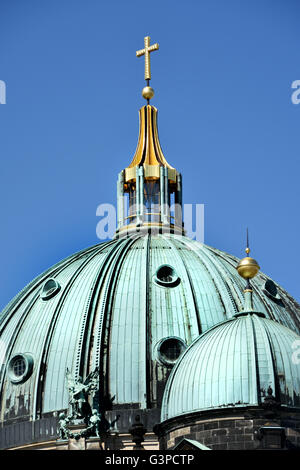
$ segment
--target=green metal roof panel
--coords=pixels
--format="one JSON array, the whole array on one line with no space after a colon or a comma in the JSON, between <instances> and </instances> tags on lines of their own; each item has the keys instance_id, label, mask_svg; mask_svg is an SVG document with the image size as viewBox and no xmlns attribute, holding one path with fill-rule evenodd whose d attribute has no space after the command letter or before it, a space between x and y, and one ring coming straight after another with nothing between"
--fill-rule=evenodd
<instances>
[{"instance_id":1,"label":"green metal roof panel","mask_svg":"<svg viewBox=\"0 0 300 470\"><path fill-rule=\"evenodd\" d=\"M149 272L150 307L151 323L152 327L151 332L153 347L163 338L170 336L176 336L181 338L189 345L193 338L198 336L199 332L196 313L189 281L186 270L176 247L171 243L167 237L157 237L151 247L151 252ZM157 269L163 265L170 265L174 267L180 279L179 285L169 288L163 287L155 283L154 278Z\"/></svg>"},{"instance_id":2,"label":"green metal roof panel","mask_svg":"<svg viewBox=\"0 0 300 470\"><path fill-rule=\"evenodd\" d=\"M113 296L113 306L110 312L111 338L109 349L109 381L111 394L116 396L117 403L139 403L145 408L146 382L145 369L146 355L146 297L145 293L146 279L147 237L141 240L139 239L129 246L120 266Z\"/></svg>"},{"instance_id":3,"label":"green metal roof panel","mask_svg":"<svg viewBox=\"0 0 300 470\"><path fill-rule=\"evenodd\" d=\"M91 293L100 270L105 259L105 254L95 252L78 269L65 285L65 289L63 294L67 293L67 295L61 297L61 302L53 312L53 321L57 315L54 329L51 333L51 342L48 351L48 368L45 380L45 389L47 393L45 397L43 411L46 412L64 408L67 403L68 397L65 379L65 372L67 367L79 375L80 354L82 333L84 330L87 310L88 310Z\"/></svg>"},{"instance_id":4,"label":"green metal roof panel","mask_svg":"<svg viewBox=\"0 0 300 470\"><path fill-rule=\"evenodd\" d=\"M201 333L217 323L227 318L226 313L231 316L234 311L232 303L229 297L222 278L213 262L206 258L205 254L201 251L202 245L196 245L191 241L185 238L176 244L184 245L180 253L186 264L195 293L195 299L199 312L201 327Z\"/></svg>"}]
</instances>

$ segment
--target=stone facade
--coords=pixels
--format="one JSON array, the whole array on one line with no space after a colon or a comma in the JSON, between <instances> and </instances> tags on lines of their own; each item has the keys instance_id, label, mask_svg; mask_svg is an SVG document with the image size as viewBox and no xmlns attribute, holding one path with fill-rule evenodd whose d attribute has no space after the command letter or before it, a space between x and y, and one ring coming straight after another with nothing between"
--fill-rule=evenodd
<instances>
[{"instance_id":1,"label":"stone facade","mask_svg":"<svg viewBox=\"0 0 300 470\"><path fill-rule=\"evenodd\" d=\"M208 447L213 450L251 450L267 448L273 448L300 449L300 413L294 413L283 412L269 417L264 411L255 411L246 410L241 413L229 413L225 411L217 413L213 412L210 418L209 413L201 414L197 413L171 419L160 425L155 429L160 438L160 449L173 449L184 438L192 439Z\"/></svg>"}]
</instances>

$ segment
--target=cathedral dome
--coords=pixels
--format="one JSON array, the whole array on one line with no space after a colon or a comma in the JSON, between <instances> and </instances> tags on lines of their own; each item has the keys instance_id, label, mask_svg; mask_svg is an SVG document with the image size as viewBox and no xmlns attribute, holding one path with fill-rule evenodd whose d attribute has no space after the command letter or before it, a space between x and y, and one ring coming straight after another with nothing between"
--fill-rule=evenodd
<instances>
[{"instance_id":1,"label":"cathedral dome","mask_svg":"<svg viewBox=\"0 0 300 470\"><path fill-rule=\"evenodd\" d=\"M300 307L291 296L265 274L259 273L251 282L254 293L253 308L265 315L266 319L248 317L234 318L244 307L244 281L236 270L239 260L235 257L186 237L182 215L182 175L166 161L159 141L157 126L157 109L149 104L154 91L149 87L150 73L149 53L158 49L158 44L150 45L150 37L145 37L145 49L136 52L138 56L145 55L145 77L147 85L142 93L148 104L140 109L140 127L138 143L131 163L118 174L117 189L117 229L113 240L90 247L64 259L35 279L14 298L0 315L0 449L50 442L68 440L69 449L80 436L89 445L89 437L102 439L100 430L111 431L110 450L128 445L129 434L135 443L141 441L141 432L148 431L148 450L159 443L152 430L160 420L162 400L165 395L162 419L213 406L221 406L244 402L259 403L263 387L279 390L275 378L284 373L281 392L287 405L298 406L299 376L294 374L287 355L288 341L294 340L300 332ZM258 264L250 257L241 262L239 269L249 281L259 270ZM236 358L227 376L224 376L225 366L218 355L222 347L228 359ZM204 372L208 381L202 386L208 393L198 395L195 385ZM256 351L259 363L250 353L251 337L254 333L257 337ZM208 365L211 361L221 365L210 371ZM243 343L242 331L248 331L248 342ZM208 364L204 361L205 351L211 351ZM218 396L208 397L213 385ZM73 431L81 419L81 431ZM256 371L260 374L259 390L256 380ZM246 351L242 358L238 356L240 350ZM254 381L249 382L249 373Z\"/></svg>"},{"instance_id":2,"label":"cathedral dome","mask_svg":"<svg viewBox=\"0 0 300 470\"><path fill-rule=\"evenodd\" d=\"M300 338L294 331L274 321L265 318L260 314L245 313L212 328L200 336L186 351L178 361L169 378L165 390L162 407L161 421L188 414L212 410L259 406L268 407L269 405L300 409L300 370L298 362L295 357L295 346L299 346Z\"/></svg>"},{"instance_id":3,"label":"cathedral dome","mask_svg":"<svg viewBox=\"0 0 300 470\"><path fill-rule=\"evenodd\" d=\"M63 260L38 277L18 294L3 311L0 318L0 333L7 366L1 369L1 420L7 423L26 418L35 420L69 408L65 374L67 367L75 377L85 377L97 366L101 370L100 393L115 396L113 409L139 408L159 411L164 387L171 369L180 355L199 335L243 309L243 282L236 270L237 258L183 236L162 234L144 235L133 238L120 238L88 248ZM288 294L261 272L253 281L255 309L294 331L289 330L267 320L262 321L270 330L287 332L291 338L299 334L298 306ZM211 331L194 344L173 376L172 384L182 369L191 377L183 365L194 352L201 353L200 345L218 329ZM240 331L244 323L251 320L236 320L224 325L224 329ZM177 412L172 405L164 416ZM252 319L259 329L261 320ZM193 386L188 381L182 380L186 387ZM207 406L199 402L196 407Z\"/></svg>"}]
</instances>

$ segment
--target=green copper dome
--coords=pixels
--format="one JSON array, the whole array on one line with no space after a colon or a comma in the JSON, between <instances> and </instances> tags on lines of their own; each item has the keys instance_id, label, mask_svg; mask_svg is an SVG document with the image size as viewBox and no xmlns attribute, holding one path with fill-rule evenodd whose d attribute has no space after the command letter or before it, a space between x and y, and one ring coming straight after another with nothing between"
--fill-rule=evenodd
<instances>
[{"instance_id":1,"label":"green copper dome","mask_svg":"<svg viewBox=\"0 0 300 470\"><path fill-rule=\"evenodd\" d=\"M5 366L1 371L1 420L7 422L28 417L33 420L68 407L68 397L65 374L68 367L75 377L84 376L98 366L103 378L100 382L101 393L115 395L114 408L160 409L164 386L172 366L178 357L199 335L218 323L230 318L243 308L243 281L236 272L237 258L182 236L161 234L156 236L144 235L133 238L124 238L97 245L75 254L57 264L41 275L16 296L2 313L0 319L1 342L5 347ZM254 308L265 313L266 317L274 320L299 333L298 306L286 292L262 273L253 280ZM235 328L236 322L232 322L226 328ZM273 289L266 290L270 282Z\"/></svg>"},{"instance_id":2,"label":"green copper dome","mask_svg":"<svg viewBox=\"0 0 300 470\"><path fill-rule=\"evenodd\" d=\"M185 414L215 409L264 405L271 399L279 403L282 407L300 408L300 368L294 358L295 344L299 345L300 338L295 332L276 322L259 316L255 314L247 314L222 323L201 335L187 350L178 361L171 374L166 386L162 406L161 421Z\"/></svg>"}]
</instances>

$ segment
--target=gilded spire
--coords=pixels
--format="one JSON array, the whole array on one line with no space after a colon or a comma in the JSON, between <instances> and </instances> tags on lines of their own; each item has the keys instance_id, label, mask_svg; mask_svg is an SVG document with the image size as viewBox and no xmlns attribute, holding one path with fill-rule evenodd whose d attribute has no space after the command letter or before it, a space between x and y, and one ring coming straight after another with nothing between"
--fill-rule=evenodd
<instances>
[{"instance_id":1,"label":"gilded spire","mask_svg":"<svg viewBox=\"0 0 300 470\"><path fill-rule=\"evenodd\" d=\"M157 109L148 103L154 94L153 89L148 85L151 78L150 61L150 53L158 49L158 44L150 45L150 37L146 36L144 40L145 48L136 52L137 57L145 55L145 78L147 84L142 93L148 104L139 110L139 119L140 123L138 141L135 153L129 166L120 172L117 185L118 195L118 228L116 232L116 237L125 236L141 232L150 233L173 233L184 234L182 215L182 179L181 174L167 162L161 148L157 128Z\"/></svg>"},{"instance_id":2,"label":"gilded spire","mask_svg":"<svg viewBox=\"0 0 300 470\"><path fill-rule=\"evenodd\" d=\"M142 96L146 99L147 99L147 103L149 104L149 100L154 96L154 89L149 86L149 82L151 78L150 54L152 52L159 49L159 45L160 44L156 43L155 44L150 46L150 36L148 36L144 38L144 49L143 49L136 51L136 56L138 57L145 56L145 72L144 77L147 83L147 86L143 88L142 92Z\"/></svg>"},{"instance_id":3,"label":"gilded spire","mask_svg":"<svg viewBox=\"0 0 300 470\"><path fill-rule=\"evenodd\" d=\"M149 104L149 100L153 97L154 93L153 89L148 85L151 78L150 59L150 53L160 48L157 43L150 45L150 36L144 38L144 48L135 52L137 57L145 56L145 78L147 84L142 93L148 104L139 110L139 120L140 122L138 142L136 150L130 165L125 170L125 182L135 181L136 175L136 168L140 167L144 167L144 177L148 180L160 179L160 167L165 167L168 177L168 181L175 184L177 180L176 171L167 161L164 156L159 141L157 125L157 109Z\"/></svg>"},{"instance_id":4,"label":"gilded spire","mask_svg":"<svg viewBox=\"0 0 300 470\"><path fill-rule=\"evenodd\" d=\"M176 171L167 161L162 151L158 135L157 122L157 110L154 106L148 105L143 107L139 111L140 125L138 142L136 150L130 165L126 169L125 181L128 181L135 178L135 168L138 167L143 166L145 170L145 177L154 178L159 178L159 167L164 167L168 169L169 180L176 182Z\"/></svg>"}]
</instances>

